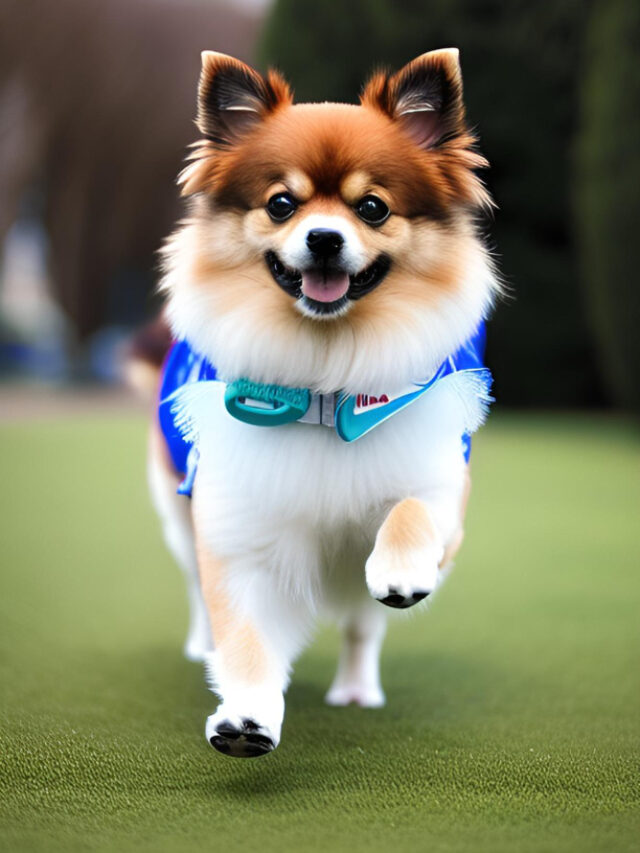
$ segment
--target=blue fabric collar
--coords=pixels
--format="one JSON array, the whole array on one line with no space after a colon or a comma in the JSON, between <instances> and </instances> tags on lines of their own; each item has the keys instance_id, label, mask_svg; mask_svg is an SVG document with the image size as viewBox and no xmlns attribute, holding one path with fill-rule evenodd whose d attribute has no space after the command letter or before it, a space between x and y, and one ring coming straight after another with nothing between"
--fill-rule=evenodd
<instances>
[{"instance_id":1,"label":"blue fabric collar","mask_svg":"<svg viewBox=\"0 0 640 853\"><path fill-rule=\"evenodd\" d=\"M276 426L292 422L313 423L335 428L339 437L346 442L355 441L415 401L446 376L463 371L473 375L483 402L490 402L491 373L483 364L486 333L483 321L472 337L442 364L428 380L417 382L395 395L385 394L375 397L365 394L349 395L339 392L332 395L317 395L306 389L263 384L241 379L227 384L225 390L225 405L229 414L237 419L256 426ZM215 367L205 357L197 355L186 341L179 341L172 347L164 366L159 405L159 420L173 461L178 471L188 476L180 491L189 495L197 461L190 454L191 447L176 419L176 400L181 390L190 383L219 381ZM469 436L463 437L463 448L467 460L470 448Z\"/></svg>"}]
</instances>

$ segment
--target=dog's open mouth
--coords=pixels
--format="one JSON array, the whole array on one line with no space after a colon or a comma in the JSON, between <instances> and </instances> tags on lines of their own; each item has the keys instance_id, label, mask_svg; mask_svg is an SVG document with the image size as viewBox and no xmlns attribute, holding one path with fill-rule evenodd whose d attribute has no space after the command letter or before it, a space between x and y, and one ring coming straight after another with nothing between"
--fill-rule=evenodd
<instances>
[{"instance_id":1,"label":"dog's open mouth","mask_svg":"<svg viewBox=\"0 0 640 853\"><path fill-rule=\"evenodd\" d=\"M360 299L379 285L389 271L391 263L387 255L381 255L370 265L355 275L351 275L339 268L330 266L310 268L302 271L291 269L282 262L275 252L270 251L265 254L266 263L276 283L286 292L300 301L306 313L323 316L344 313L350 301Z\"/></svg>"}]
</instances>

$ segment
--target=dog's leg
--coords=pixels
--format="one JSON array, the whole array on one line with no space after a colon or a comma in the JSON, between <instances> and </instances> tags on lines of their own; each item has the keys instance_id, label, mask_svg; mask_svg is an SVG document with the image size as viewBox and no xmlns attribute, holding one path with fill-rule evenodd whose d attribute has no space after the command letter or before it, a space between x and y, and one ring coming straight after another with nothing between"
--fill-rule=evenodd
<instances>
[{"instance_id":1,"label":"dog's leg","mask_svg":"<svg viewBox=\"0 0 640 853\"><path fill-rule=\"evenodd\" d=\"M416 498L407 498L394 506L385 519L377 534L374 548L366 563L366 577L367 585L372 596L386 605L397 608L407 608L426 598L436 588L439 568L445 552L445 539L441 532L443 525L437 525L434 510L423 501ZM454 521L446 523L449 528L455 523L455 514Z\"/></svg>"},{"instance_id":2,"label":"dog's leg","mask_svg":"<svg viewBox=\"0 0 640 853\"><path fill-rule=\"evenodd\" d=\"M457 527L452 536L447 543L443 557L440 565L442 569L446 569L451 566L456 555L462 544L464 537L464 524L469 497L471 489L471 482L470 465L467 464L464 474L464 483L460 505L460 509Z\"/></svg>"},{"instance_id":3,"label":"dog's leg","mask_svg":"<svg viewBox=\"0 0 640 853\"><path fill-rule=\"evenodd\" d=\"M379 662L381 648L386 626L386 615L383 610L371 602L364 605L349 615L342 626L343 634L343 643L335 678L325 698L328 705L343 706L352 702L364 707L379 707L385 704L385 697L380 683Z\"/></svg>"},{"instance_id":4,"label":"dog's leg","mask_svg":"<svg viewBox=\"0 0 640 853\"><path fill-rule=\"evenodd\" d=\"M149 446L148 474L151 494L156 509L161 519L165 541L184 575L186 584L189 609L189 626L183 652L187 658L194 661L203 661L213 648L208 616L201 594L194 540L190 501L176 492L179 482L165 448L164 441L155 423L151 430Z\"/></svg>"},{"instance_id":5,"label":"dog's leg","mask_svg":"<svg viewBox=\"0 0 640 853\"><path fill-rule=\"evenodd\" d=\"M269 568L253 556L220 560L204 542L196 503L193 508L199 571L203 595L212 629L215 651L206 658L209 681L222 702L206 722L206 737L213 747L226 754L239 757L251 757L263 755L278 746L284 713L284 691L288 683L290 663L301 647L310 614L288 598L275 583Z\"/></svg>"}]
</instances>

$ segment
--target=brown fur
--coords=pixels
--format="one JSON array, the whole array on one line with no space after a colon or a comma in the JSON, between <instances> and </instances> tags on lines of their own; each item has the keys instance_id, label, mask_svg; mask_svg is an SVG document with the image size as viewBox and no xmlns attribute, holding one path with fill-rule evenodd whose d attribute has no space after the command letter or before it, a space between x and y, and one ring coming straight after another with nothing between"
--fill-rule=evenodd
<instances>
[{"instance_id":1,"label":"brown fur","mask_svg":"<svg viewBox=\"0 0 640 853\"><path fill-rule=\"evenodd\" d=\"M206 290L212 301L212 312L218 317L241 305L266 317L283 334L292 335L292 347L303 345L298 336L325 340L327 347L337 346L342 338L375 329L391 317L411 325L411 315L415 307L433 304L440 293L455 290L477 245L473 232L464 218L453 219L447 226L426 218L410 224L401 216L392 217L379 229L368 228L339 199L315 198L308 205L308 209L347 216L367 249L371 260L384 250L393 257L393 267L383 285L355 304L347 315L321 327L301 316L295 311L290 298L275 286L262 258L264 248L276 248L284 242L295 224L295 219L283 225L274 225L261 207L246 214L231 210L218 212L212 221L201 198L198 203L189 240L190 250L183 255L190 267L184 271L194 283ZM166 250L169 255L176 250L176 243L169 242Z\"/></svg>"},{"instance_id":2,"label":"brown fur","mask_svg":"<svg viewBox=\"0 0 640 853\"><path fill-rule=\"evenodd\" d=\"M236 679L250 685L262 682L268 669L268 662L263 642L247 619L239 618L224 589L223 564L213 557L196 533L196 545L202 593L209 617L216 649L224 658L226 667L233 672Z\"/></svg>"},{"instance_id":3,"label":"brown fur","mask_svg":"<svg viewBox=\"0 0 640 853\"><path fill-rule=\"evenodd\" d=\"M184 194L192 196L190 220L166 245L167 268L181 268L180 277L203 291L203 309L218 319L242 308L269 325L282 348L292 352L343 350L347 361L354 339L365 345L384 338L390 328L413 328L416 311L434 310L441 295L456 293L483 251L475 235L474 211L491 203L474 170L486 163L476 151L464 121L457 55L451 51L438 51L416 60L396 75L376 75L365 89L360 106L341 104L293 104L284 82L276 77L262 78L244 64L216 54L204 54L200 88L199 125L211 137L198 142L181 179ZM315 212L345 217L356 232L370 264L383 253L391 258L391 268L382 285L352 305L346 314L322 325L299 314L290 298L275 285L264 261L265 251L278 251L302 216ZM418 146L401 112L407 108L406 82L418 68L430 73L436 68L452 92L440 118L442 138L427 147ZM380 196L392 212L382 225L373 229L357 216L353 205L369 192ZM284 223L274 223L264 208L270 194L288 191L299 201L297 213ZM236 94L225 91L227 102L236 98L238 112L226 117L211 94L219 74L232 74L227 89L240 80Z\"/></svg>"},{"instance_id":4,"label":"brown fur","mask_svg":"<svg viewBox=\"0 0 640 853\"><path fill-rule=\"evenodd\" d=\"M445 217L452 202L481 206L488 202L472 169L484 166L484 160L469 149L474 140L467 133L440 153L421 153L397 123L381 112L366 106L360 107L344 104L287 104L278 108L253 130L244 143L229 150L219 151L211 142L203 142L195 151L193 164L183 173L183 191L185 195L200 191L213 192L221 205L250 209L262 203L266 186L282 178L283 154L287 167L306 172L320 196L339 196L341 183L353 170L366 171L375 183L383 183L394 202L397 213L403 217L426 216L437 218Z\"/></svg>"},{"instance_id":5,"label":"brown fur","mask_svg":"<svg viewBox=\"0 0 640 853\"><path fill-rule=\"evenodd\" d=\"M441 567L445 568L452 562L461 546L464 538L464 523L466 515L466 511L471 489L471 482L470 465L468 464L465 471L465 483L460 506L459 523L459 527L446 547L445 552L441 561Z\"/></svg>"},{"instance_id":6,"label":"brown fur","mask_svg":"<svg viewBox=\"0 0 640 853\"><path fill-rule=\"evenodd\" d=\"M218 654L223 657L225 666L238 682L245 682L247 686L259 684L264 680L269 670L269 661L264 642L255 628L248 619L238 614L226 591L224 562L213 555L203 540L198 523L198 506L197 489L194 489L194 530L201 589L208 614L214 643Z\"/></svg>"},{"instance_id":7,"label":"brown fur","mask_svg":"<svg viewBox=\"0 0 640 853\"><path fill-rule=\"evenodd\" d=\"M400 554L404 551L425 548L435 541L437 535L427 506L420 500L416 498L407 498L394 506L385 520L378 533L376 546L390 551L394 551Z\"/></svg>"},{"instance_id":8,"label":"brown fur","mask_svg":"<svg viewBox=\"0 0 640 853\"><path fill-rule=\"evenodd\" d=\"M427 504L416 498L407 498L395 505L388 514L377 534L376 543L376 550L385 553L391 562L402 561L403 552L427 548L436 542L437 534ZM469 465L465 472L465 484L460 506L458 528L446 546L439 568L446 568L453 560L462 544L464 536L464 522L471 484Z\"/></svg>"},{"instance_id":9,"label":"brown fur","mask_svg":"<svg viewBox=\"0 0 640 853\"><path fill-rule=\"evenodd\" d=\"M338 197L346 177L355 171L366 173L374 184L384 184L392 199L395 212L403 217L426 216L441 218L448 216L452 204L479 207L490 205L489 197L473 171L486 165L486 160L473 149L475 139L465 126L461 79L456 51L443 50L423 55L394 75L376 74L364 89L360 107L347 104L292 104L292 95L285 81L273 71L263 78L247 66L221 54L204 53L199 89L198 125L207 138L195 143L192 160L182 176L183 193L210 192L220 205L251 209L263 203L266 186L283 179L283 166L305 173L319 197ZM436 81L443 110L420 113L443 125L427 151L416 144L412 129L417 113L411 111L410 86L422 74ZM243 88L233 112L221 110L217 104L218 79L226 75L225 99L236 78ZM237 128L238 115L242 117L241 132Z\"/></svg>"},{"instance_id":10,"label":"brown fur","mask_svg":"<svg viewBox=\"0 0 640 853\"><path fill-rule=\"evenodd\" d=\"M269 663L262 639L247 619L239 617L225 590L223 562L215 557L204 543L198 527L198 516L195 510L192 516L201 588L209 619L216 648L224 655L226 664L240 680L253 684L260 681L268 671ZM159 425L154 418L149 434L148 452L153 461L163 470L169 482L176 490L181 479L175 470ZM193 507L197 507L197 491L194 490Z\"/></svg>"},{"instance_id":11,"label":"brown fur","mask_svg":"<svg viewBox=\"0 0 640 853\"><path fill-rule=\"evenodd\" d=\"M175 489L179 488L180 478L173 465L169 452L165 438L161 431L159 423L157 419L153 418L149 432L148 445L148 450L149 458L155 460L158 464L165 472L169 479L175 481Z\"/></svg>"}]
</instances>

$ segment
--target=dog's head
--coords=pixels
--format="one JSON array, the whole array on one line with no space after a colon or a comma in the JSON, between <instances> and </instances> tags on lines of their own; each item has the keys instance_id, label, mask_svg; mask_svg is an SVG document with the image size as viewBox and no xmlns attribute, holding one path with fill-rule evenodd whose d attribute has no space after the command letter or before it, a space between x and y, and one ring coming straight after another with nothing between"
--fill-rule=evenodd
<instances>
[{"instance_id":1,"label":"dog's head","mask_svg":"<svg viewBox=\"0 0 640 853\"><path fill-rule=\"evenodd\" d=\"M473 212L491 203L474 170L485 165L465 124L461 78L457 49L426 53L395 74L377 73L366 85L359 104L295 104L286 82L274 71L264 77L241 62L221 54L204 52L198 99L198 126L204 138L195 145L191 162L180 177L184 194L194 198L191 220L168 245L170 308L178 332L191 338L227 372L237 372L284 383L349 386L348 366L394 359L401 375L454 349L480 320L489 300L494 281L473 226ZM186 288L177 278L188 278L192 311L185 308Z\"/></svg>"}]
</instances>

